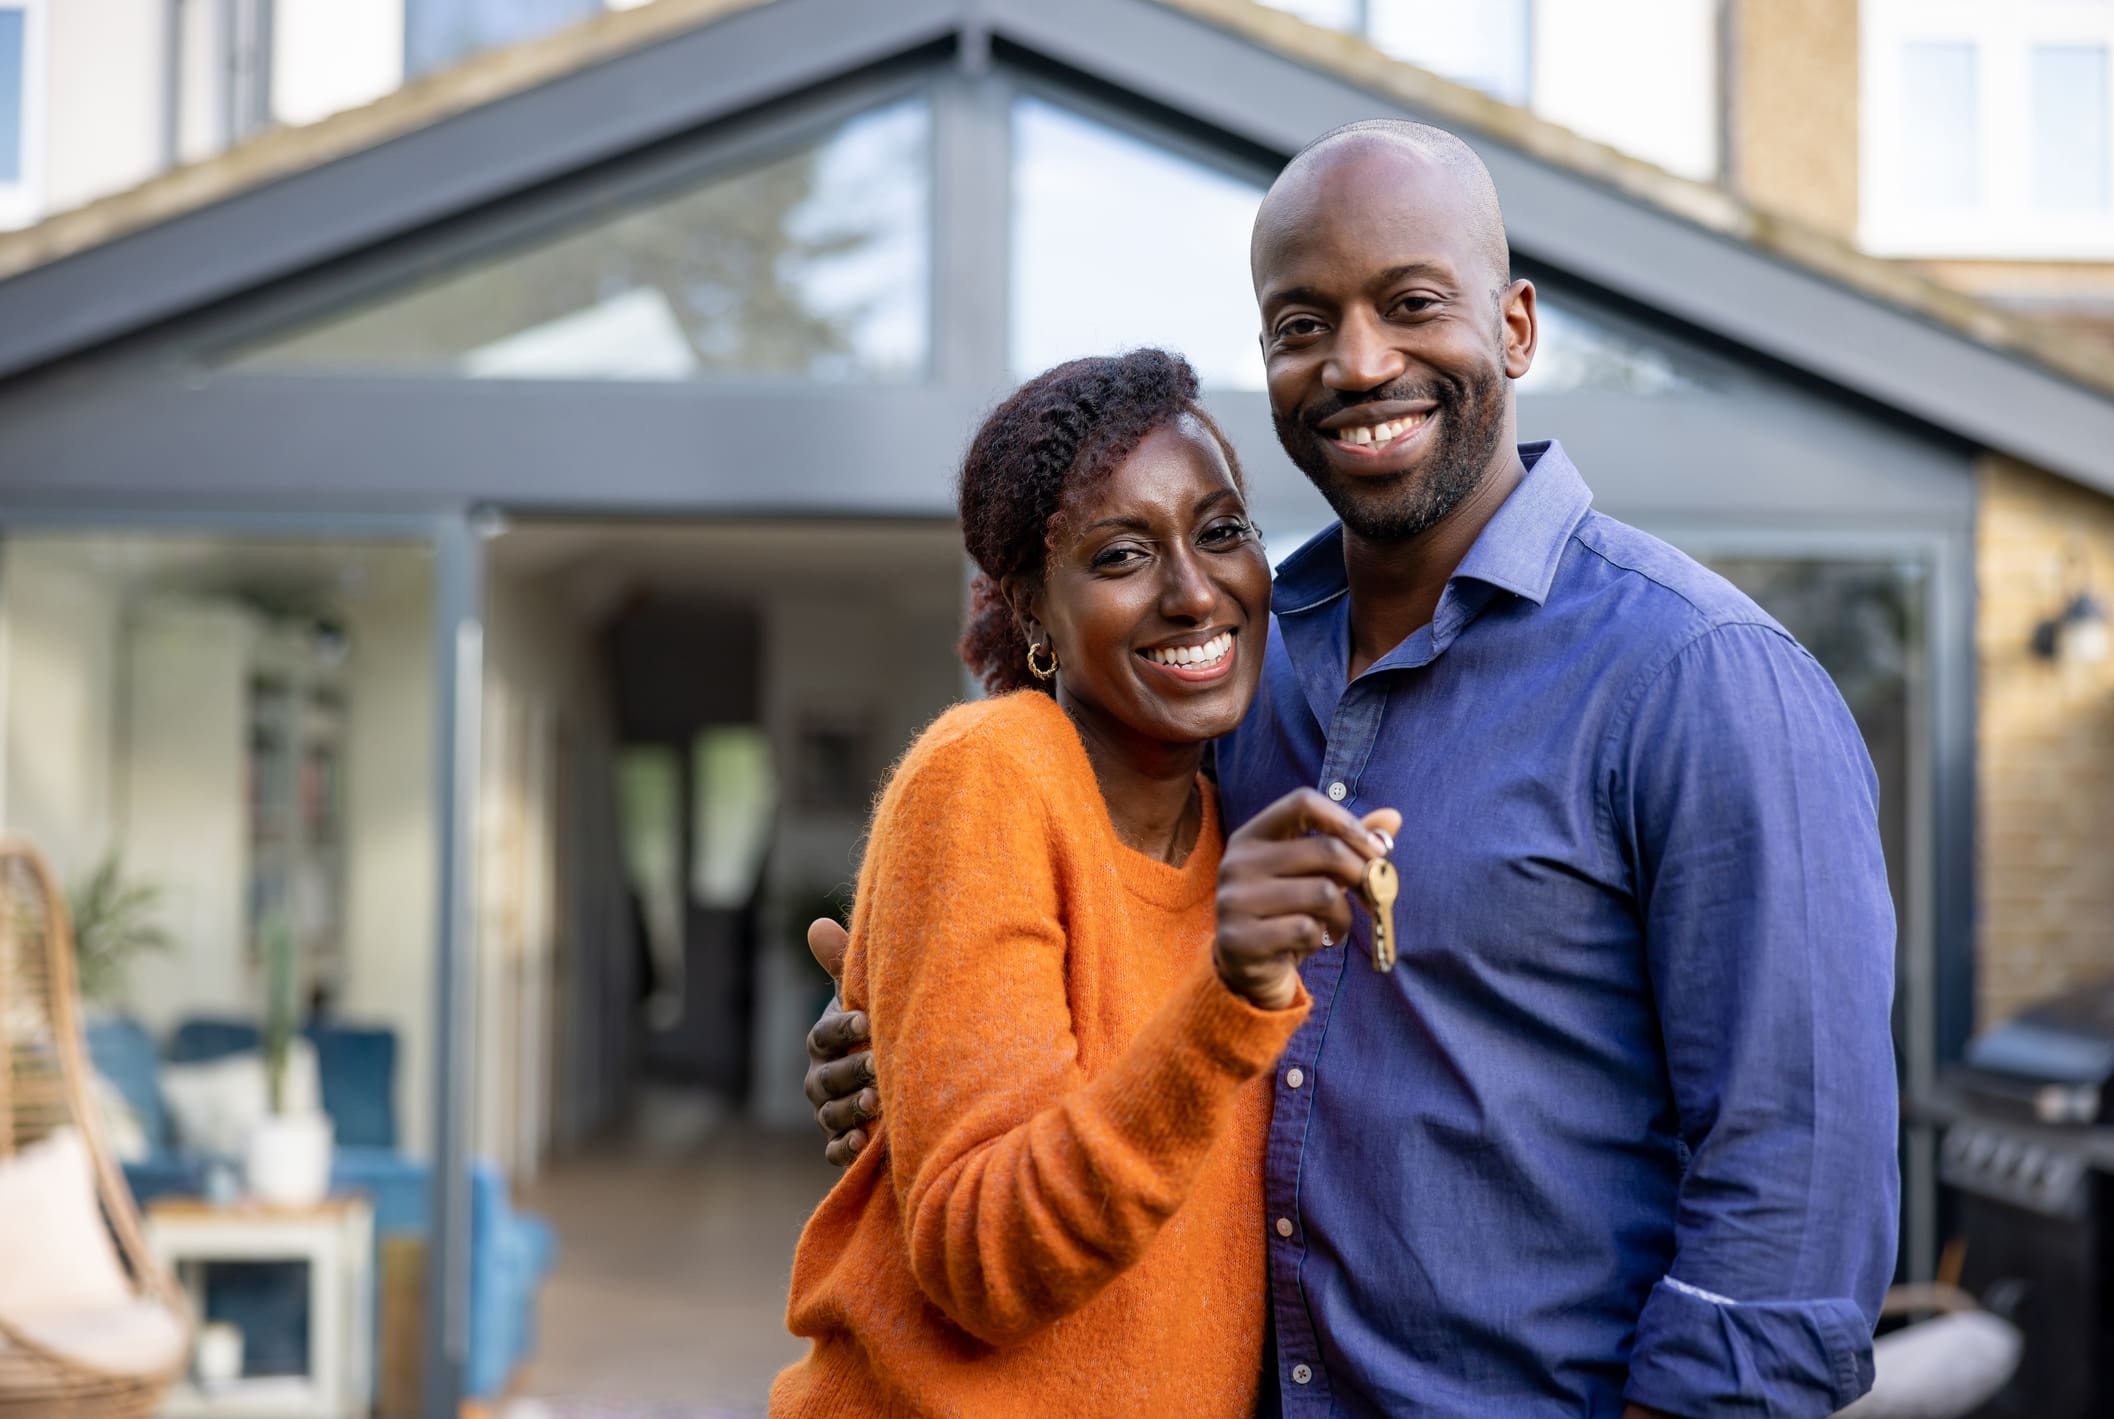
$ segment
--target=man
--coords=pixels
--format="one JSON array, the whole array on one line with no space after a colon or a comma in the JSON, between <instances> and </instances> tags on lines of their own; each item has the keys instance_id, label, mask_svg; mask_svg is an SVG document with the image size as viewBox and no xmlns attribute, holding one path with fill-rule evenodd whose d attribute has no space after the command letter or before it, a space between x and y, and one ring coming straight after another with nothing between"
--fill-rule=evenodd
<instances>
[{"instance_id":1,"label":"man","mask_svg":"<svg viewBox=\"0 0 2114 1419\"><path fill-rule=\"evenodd\" d=\"M1279 569L1272 643L1256 708L1216 754L1229 823L1303 782L1352 808L1400 807L1399 968L1376 975L1361 939L1310 959L1303 973L1315 1008L1280 1064L1267 1163L1274 1396L1284 1415L1579 1416L1829 1415L1870 1386L1870 1335L1893 1264L1898 1184L1889 1014L1894 925L1875 820L1876 780L1852 719L1822 669L1753 602L1667 545L1591 511L1588 489L1556 443L1516 446L1513 388L1536 351L1535 289L1514 279L1489 173L1458 138L1418 125L1380 121L1331 132L1292 161L1262 203L1250 248L1271 402L1281 443L1342 519ZM818 1024L809 1086L841 1162L876 1106L859 1057L831 1061L864 1021L835 1013Z\"/></svg>"}]
</instances>

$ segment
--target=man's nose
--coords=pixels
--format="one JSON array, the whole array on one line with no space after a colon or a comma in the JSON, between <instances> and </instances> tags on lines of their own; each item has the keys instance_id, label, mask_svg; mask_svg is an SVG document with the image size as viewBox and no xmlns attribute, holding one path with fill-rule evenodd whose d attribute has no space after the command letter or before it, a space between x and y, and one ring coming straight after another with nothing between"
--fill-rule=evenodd
<instances>
[{"instance_id":1,"label":"man's nose","mask_svg":"<svg viewBox=\"0 0 2114 1419\"><path fill-rule=\"evenodd\" d=\"M1382 387L1401 378L1407 367L1406 358L1387 337L1387 332L1371 314L1354 310L1346 314L1339 327L1323 371L1324 381L1331 389L1346 393L1360 393Z\"/></svg>"}]
</instances>

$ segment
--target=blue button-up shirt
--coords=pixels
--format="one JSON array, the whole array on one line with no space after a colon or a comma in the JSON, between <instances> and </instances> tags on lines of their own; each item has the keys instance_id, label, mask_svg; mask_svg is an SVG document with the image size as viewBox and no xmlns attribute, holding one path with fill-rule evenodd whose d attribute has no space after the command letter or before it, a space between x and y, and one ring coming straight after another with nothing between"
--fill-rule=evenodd
<instances>
[{"instance_id":1,"label":"blue button-up shirt","mask_svg":"<svg viewBox=\"0 0 2114 1419\"><path fill-rule=\"evenodd\" d=\"M1352 680L1340 529L1322 534L1283 564L1274 596L1275 627L1255 711L1216 751L1228 821L1239 822L1294 785L1313 784L1352 809L1400 808L1399 968L1375 974L1364 935L1305 964L1313 1012L1280 1061L1266 1167L1275 1384L1286 1416L1619 1416L1626 1399L1685 1415L1825 1416L1869 1386L1871 1329L1893 1266L1897 1217L1896 1088L1889 1024L1895 926L1876 824L1876 777L1856 726L1827 674L1776 622L1725 581L1665 544L1591 510L1589 490L1557 444L1523 446L1530 473L1487 525L1444 591L1432 621Z\"/></svg>"}]
</instances>

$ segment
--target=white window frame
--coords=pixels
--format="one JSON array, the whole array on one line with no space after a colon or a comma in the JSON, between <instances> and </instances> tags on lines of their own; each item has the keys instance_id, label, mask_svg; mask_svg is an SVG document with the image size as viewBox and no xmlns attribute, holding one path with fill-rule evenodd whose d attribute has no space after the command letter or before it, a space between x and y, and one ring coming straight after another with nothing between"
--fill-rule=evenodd
<instances>
[{"instance_id":1,"label":"white window frame","mask_svg":"<svg viewBox=\"0 0 2114 1419\"><path fill-rule=\"evenodd\" d=\"M20 172L18 181L0 181L0 231L32 225L43 216L44 168L46 144L48 41L47 0L0 0L0 11L20 12L24 19Z\"/></svg>"},{"instance_id":2,"label":"white window frame","mask_svg":"<svg viewBox=\"0 0 2114 1419\"><path fill-rule=\"evenodd\" d=\"M2031 58L2034 48L2050 45L2092 45L2109 51L2110 128L2114 128L2114 5L2088 0L1864 0L1860 8L1860 244L1873 254L1896 257L2078 261L2114 259L2114 200L2100 213L2048 213L2035 210L2032 199ZM1901 72L1904 46L1920 42L1969 44L1975 51L1977 99L1976 205L1949 213L1912 209L1901 202L1895 185L1904 145ZM2109 135L2108 191L2114 195L2114 132Z\"/></svg>"}]
</instances>

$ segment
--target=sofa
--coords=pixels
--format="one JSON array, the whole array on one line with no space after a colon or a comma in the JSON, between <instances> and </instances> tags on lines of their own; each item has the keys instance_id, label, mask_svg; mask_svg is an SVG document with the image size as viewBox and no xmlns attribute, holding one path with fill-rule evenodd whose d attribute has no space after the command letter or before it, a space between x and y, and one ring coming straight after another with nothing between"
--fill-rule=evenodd
<instances>
[{"instance_id":1,"label":"sofa","mask_svg":"<svg viewBox=\"0 0 2114 1419\"><path fill-rule=\"evenodd\" d=\"M316 1023L303 1032L315 1055L322 1106L334 1122L333 1191L364 1194L375 1212L377 1305L382 1301L380 1250L394 1238L426 1239L431 1229L431 1169L399 1150L394 1107L396 1040L391 1030ZM494 1399L535 1349L535 1297L555 1258L554 1236L542 1219L513 1211L504 1177L488 1163L473 1163L471 1173L470 1302L465 1388L468 1398ZM213 1159L180 1147L160 1083L164 1067L212 1061L259 1048L258 1028L246 1020L195 1019L180 1023L160 1049L139 1021L108 1016L85 1025L86 1044L97 1073L121 1095L145 1141L147 1155L124 1163L126 1178L141 1207L162 1194L203 1195ZM230 1320L245 1332L246 1369L252 1374L295 1373L306 1364L306 1287L298 1265L253 1264L228 1268L208 1294L208 1318Z\"/></svg>"}]
</instances>

